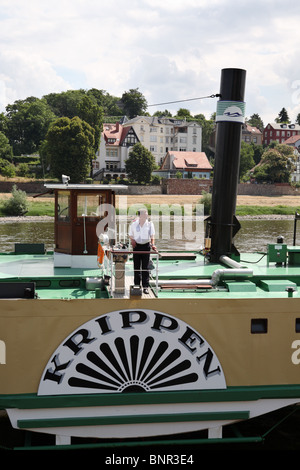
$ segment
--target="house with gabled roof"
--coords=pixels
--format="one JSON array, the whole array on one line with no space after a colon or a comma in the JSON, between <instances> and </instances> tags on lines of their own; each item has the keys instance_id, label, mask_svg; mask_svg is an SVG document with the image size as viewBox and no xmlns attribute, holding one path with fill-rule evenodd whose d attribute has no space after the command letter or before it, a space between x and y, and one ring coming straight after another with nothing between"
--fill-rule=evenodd
<instances>
[{"instance_id":1,"label":"house with gabled roof","mask_svg":"<svg viewBox=\"0 0 300 470\"><path fill-rule=\"evenodd\" d=\"M293 135L283 142L283 144L291 146L294 150L294 154L296 157L295 167L295 171L291 174L291 181L295 183L296 182L300 182L300 135Z\"/></svg>"},{"instance_id":2,"label":"house with gabled roof","mask_svg":"<svg viewBox=\"0 0 300 470\"><path fill-rule=\"evenodd\" d=\"M264 128L263 135L263 145L268 145L274 141L279 143L283 143L285 141L289 138L296 135L300 135L300 127L298 124L278 123L270 123Z\"/></svg>"},{"instance_id":3,"label":"house with gabled roof","mask_svg":"<svg viewBox=\"0 0 300 470\"><path fill-rule=\"evenodd\" d=\"M119 122L115 123L107 123L103 124L103 130L101 136L99 149L93 162L93 177L98 180L115 178L120 177L124 178L126 176L125 163L132 148L139 140L132 126L125 127Z\"/></svg>"},{"instance_id":4,"label":"house with gabled roof","mask_svg":"<svg viewBox=\"0 0 300 470\"><path fill-rule=\"evenodd\" d=\"M124 126L132 126L142 145L150 151L153 155L157 164L160 166L167 152L172 150L177 151L187 151L200 152L202 149L202 126L196 121L187 121L184 119L180 119L169 117L143 116L138 116L128 121L124 122Z\"/></svg>"},{"instance_id":5,"label":"house with gabled roof","mask_svg":"<svg viewBox=\"0 0 300 470\"><path fill-rule=\"evenodd\" d=\"M242 125L242 140L246 143L253 143L257 145L262 145L262 132L256 127L252 126L247 123L246 123Z\"/></svg>"},{"instance_id":6,"label":"house with gabled roof","mask_svg":"<svg viewBox=\"0 0 300 470\"><path fill-rule=\"evenodd\" d=\"M211 174L212 168L205 153L204 152L200 152L168 151L164 159L159 171L155 173L165 177L174 177L178 171L179 172L182 173L183 178L195 178L193 177L209 179Z\"/></svg>"}]
</instances>

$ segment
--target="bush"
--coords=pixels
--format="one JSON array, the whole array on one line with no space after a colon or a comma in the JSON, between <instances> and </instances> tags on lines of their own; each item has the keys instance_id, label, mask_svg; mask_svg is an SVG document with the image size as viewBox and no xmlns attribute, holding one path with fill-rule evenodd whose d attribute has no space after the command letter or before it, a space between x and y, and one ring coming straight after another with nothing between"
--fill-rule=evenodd
<instances>
[{"instance_id":1,"label":"bush","mask_svg":"<svg viewBox=\"0 0 300 470\"><path fill-rule=\"evenodd\" d=\"M11 198L5 201L3 205L3 212L7 215L17 216L21 216L25 214L28 210L28 206L27 197L25 192L17 189L16 185L14 185L12 189L12 194Z\"/></svg>"},{"instance_id":2,"label":"bush","mask_svg":"<svg viewBox=\"0 0 300 470\"><path fill-rule=\"evenodd\" d=\"M0 173L2 176L9 177L14 177L16 173L15 171L15 167L12 163L5 159L1 159L0 157Z\"/></svg>"},{"instance_id":3,"label":"bush","mask_svg":"<svg viewBox=\"0 0 300 470\"><path fill-rule=\"evenodd\" d=\"M161 179L159 175L154 175L153 177L152 175L151 184L156 185L160 185Z\"/></svg>"},{"instance_id":4,"label":"bush","mask_svg":"<svg viewBox=\"0 0 300 470\"><path fill-rule=\"evenodd\" d=\"M202 197L200 201L204 206L204 213L205 215L209 215L211 211L212 198L212 194L204 191L202 193Z\"/></svg>"},{"instance_id":5,"label":"bush","mask_svg":"<svg viewBox=\"0 0 300 470\"><path fill-rule=\"evenodd\" d=\"M20 163L17 167L17 175L25 177L29 175L30 171L29 170L29 165L26 163Z\"/></svg>"}]
</instances>

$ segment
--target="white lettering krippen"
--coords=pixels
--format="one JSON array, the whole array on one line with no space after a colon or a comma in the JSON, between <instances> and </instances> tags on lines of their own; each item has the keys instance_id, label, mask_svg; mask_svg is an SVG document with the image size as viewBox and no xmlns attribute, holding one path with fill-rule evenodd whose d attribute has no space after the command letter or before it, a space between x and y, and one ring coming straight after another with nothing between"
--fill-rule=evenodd
<instances>
[{"instance_id":1,"label":"white lettering krippen","mask_svg":"<svg viewBox=\"0 0 300 470\"><path fill-rule=\"evenodd\" d=\"M123 329L137 329L141 326L145 326L148 322L150 330L160 333L169 332L177 335L177 341L187 349L191 355L195 355L197 362L202 365L202 371L206 380L212 376L221 372L221 370L219 366L211 371L211 366L214 356L214 354L208 346L206 350L202 350L206 343L203 338L189 327L185 325L185 330L182 334L179 323L175 318L155 311L153 320L146 311L141 310L133 311L129 310L119 312L121 324L117 325ZM68 360L60 363L59 353L55 355L51 361L53 366L47 369L44 375L43 380L55 381L58 385L63 380L64 373L72 362L74 357L79 355L84 349L84 346L96 340L96 339L87 328L79 328L62 344L69 352ZM98 324L100 334L105 336L115 332L111 324L109 315L105 315L93 320Z\"/></svg>"}]
</instances>

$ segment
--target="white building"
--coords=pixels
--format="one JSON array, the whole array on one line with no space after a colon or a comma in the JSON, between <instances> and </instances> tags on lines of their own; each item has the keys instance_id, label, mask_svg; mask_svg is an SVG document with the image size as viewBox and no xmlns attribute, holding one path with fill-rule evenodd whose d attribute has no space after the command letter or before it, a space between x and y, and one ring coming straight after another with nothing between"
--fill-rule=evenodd
<instances>
[{"instance_id":1,"label":"white building","mask_svg":"<svg viewBox=\"0 0 300 470\"><path fill-rule=\"evenodd\" d=\"M130 126L124 127L121 123L117 122L116 124L103 124L103 132L102 130L99 149L96 154L96 158L93 162L93 177L98 180L120 177L125 177L125 162L127 159L132 148L139 140L135 133L134 129Z\"/></svg>"},{"instance_id":2,"label":"white building","mask_svg":"<svg viewBox=\"0 0 300 470\"><path fill-rule=\"evenodd\" d=\"M153 155L157 164L161 165L168 151L184 151L201 152L202 142L202 128L200 124L194 121L188 122L184 120L180 120L173 118L163 118L143 116L138 116L122 124L125 128L129 126L133 128L135 133L142 145L150 151Z\"/></svg>"},{"instance_id":3,"label":"white building","mask_svg":"<svg viewBox=\"0 0 300 470\"><path fill-rule=\"evenodd\" d=\"M291 175L291 182L295 183L299 183L300 181L300 135L293 135L283 142L285 144L293 147L294 151L294 155L296 156L295 169L295 170Z\"/></svg>"}]
</instances>

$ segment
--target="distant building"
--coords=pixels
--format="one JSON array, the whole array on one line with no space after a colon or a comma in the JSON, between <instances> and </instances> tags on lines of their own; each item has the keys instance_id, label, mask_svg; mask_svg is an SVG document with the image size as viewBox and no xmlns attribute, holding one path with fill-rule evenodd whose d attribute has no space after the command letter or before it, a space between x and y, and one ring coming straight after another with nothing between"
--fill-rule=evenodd
<instances>
[{"instance_id":1,"label":"distant building","mask_svg":"<svg viewBox=\"0 0 300 470\"><path fill-rule=\"evenodd\" d=\"M131 126L124 127L121 123L117 122L116 124L103 124L103 130L101 137L99 149L96 155L96 158L93 162L93 177L98 180L122 177L126 177L125 162L129 155L129 153L132 148L139 140L134 130Z\"/></svg>"},{"instance_id":2,"label":"distant building","mask_svg":"<svg viewBox=\"0 0 300 470\"><path fill-rule=\"evenodd\" d=\"M138 116L124 123L124 127L131 126L134 130L141 144L150 151L153 155L157 164L161 165L167 152L169 151L192 152L201 152L202 146L202 127L198 122L194 121L179 120L174 118L164 117L160 118L156 117Z\"/></svg>"},{"instance_id":3,"label":"distant building","mask_svg":"<svg viewBox=\"0 0 300 470\"><path fill-rule=\"evenodd\" d=\"M177 172L181 172L184 179L185 178L193 178L195 177L209 179L211 174L212 168L204 152L195 152L173 151L168 151L165 157L161 166L160 170L155 173L167 178L175 177Z\"/></svg>"},{"instance_id":4,"label":"distant building","mask_svg":"<svg viewBox=\"0 0 300 470\"><path fill-rule=\"evenodd\" d=\"M252 143L258 145L262 145L263 137L262 132L257 128L246 123L242 125L242 132L241 139L246 143L250 144ZM215 151L216 127L211 134L209 140L209 147L212 152L216 152Z\"/></svg>"},{"instance_id":5,"label":"distant building","mask_svg":"<svg viewBox=\"0 0 300 470\"><path fill-rule=\"evenodd\" d=\"M253 143L258 145L262 145L262 132L257 128L246 123L242 125L242 140L246 143Z\"/></svg>"},{"instance_id":6,"label":"distant building","mask_svg":"<svg viewBox=\"0 0 300 470\"><path fill-rule=\"evenodd\" d=\"M285 144L290 146L294 148L294 156L295 154L297 160L296 161L295 166L296 166L295 170L291 175L291 181L295 183L296 182L300 182L300 135L293 135L283 142Z\"/></svg>"},{"instance_id":7,"label":"distant building","mask_svg":"<svg viewBox=\"0 0 300 470\"><path fill-rule=\"evenodd\" d=\"M267 146L274 141L279 143L283 143L285 141L289 138L296 135L300 135L300 126L296 124L276 123L269 123L265 128L263 132L263 145Z\"/></svg>"}]
</instances>

